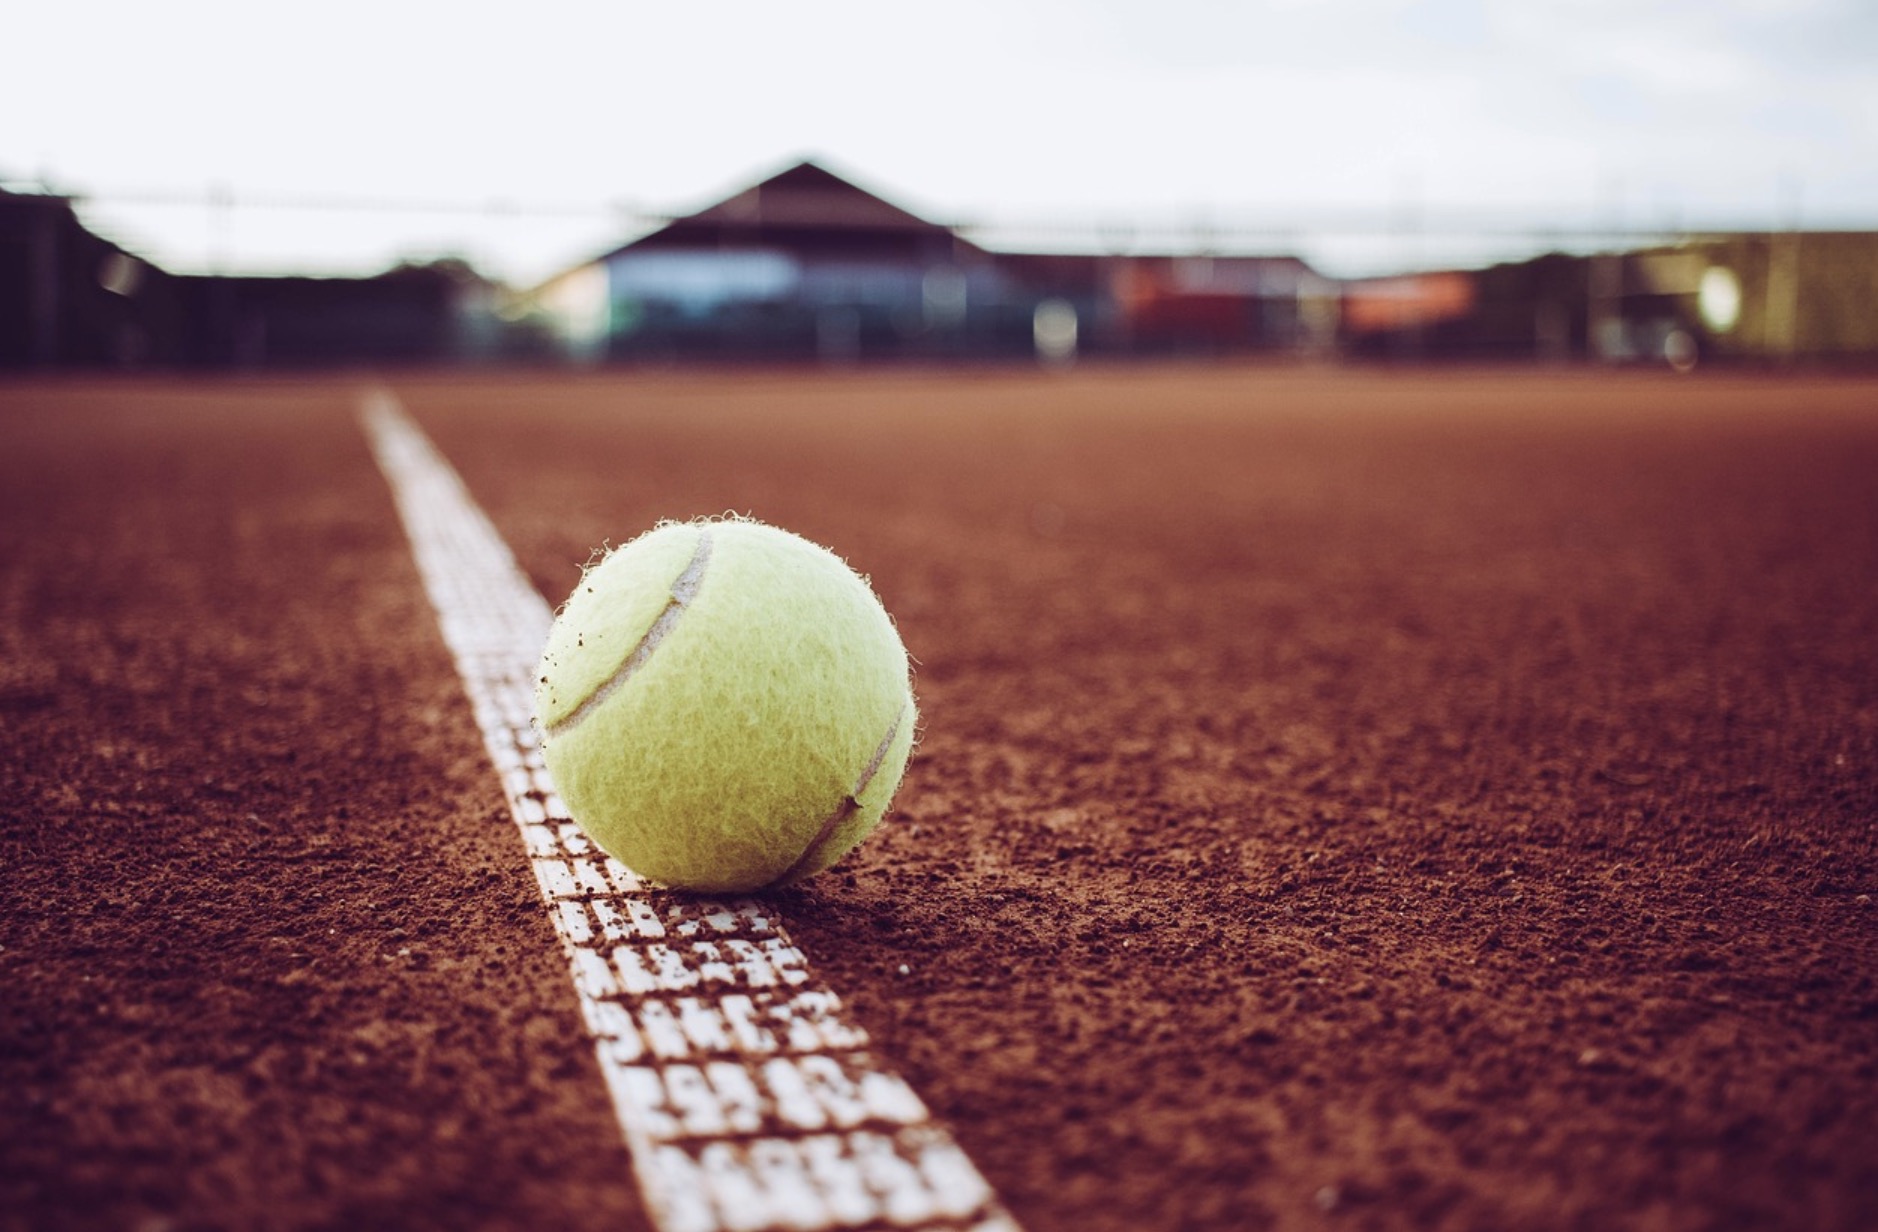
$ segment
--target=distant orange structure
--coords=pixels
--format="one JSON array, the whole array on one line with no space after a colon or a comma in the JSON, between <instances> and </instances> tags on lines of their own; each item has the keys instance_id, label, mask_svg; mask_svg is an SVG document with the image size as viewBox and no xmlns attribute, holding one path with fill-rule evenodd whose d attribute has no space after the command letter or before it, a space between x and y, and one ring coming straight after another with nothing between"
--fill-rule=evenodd
<instances>
[{"instance_id":1,"label":"distant orange structure","mask_svg":"<svg viewBox=\"0 0 1878 1232\"><path fill-rule=\"evenodd\" d=\"M1111 262L1111 293L1134 349L1210 349L1218 351L1293 348L1299 343L1299 301L1326 293L1333 284L1315 274L1303 260L1290 256L1256 257L1193 255L1137 257Z\"/></svg>"},{"instance_id":2,"label":"distant orange structure","mask_svg":"<svg viewBox=\"0 0 1878 1232\"><path fill-rule=\"evenodd\" d=\"M1342 290L1342 326L1346 335L1363 336L1423 328L1464 318L1474 309L1477 297L1474 278L1463 272L1443 272L1344 282Z\"/></svg>"}]
</instances>

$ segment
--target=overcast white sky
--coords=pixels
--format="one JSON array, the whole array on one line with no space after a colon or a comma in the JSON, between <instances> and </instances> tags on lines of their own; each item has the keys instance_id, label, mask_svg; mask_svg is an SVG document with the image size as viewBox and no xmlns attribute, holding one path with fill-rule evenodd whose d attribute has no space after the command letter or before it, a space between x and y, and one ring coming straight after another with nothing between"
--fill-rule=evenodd
<instances>
[{"instance_id":1,"label":"overcast white sky","mask_svg":"<svg viewBox=\"0 0 1878 1232\"><path fill-rule=\"evenodd\" d=\"M299 6L232 0L63 0L10 13L0 63L0 180L90 195L89 222L167 267L370 272L398 259L463 254L496 275L528 282L624 239L632 210L687 211L807 155L936 220L1084 225L1123 243L1128 224L1229 229L1281 222L1304 230L1263 245L1360 265L1363 251L1310 229L1374 224L1439 231L1467 210L1537 224L1878 225L1878 4L1860 0L966 0L922 7L871 0L659 0L327 0ZM290 210L262 203L338 198L451 204L461 212ZM1398 238L1383 260L1442 259L1439 238ZM131 194L174 194L190 204L133 203ZM212 189L233 199L233 209L201 205Z\"/></svg>"}]
</instances>

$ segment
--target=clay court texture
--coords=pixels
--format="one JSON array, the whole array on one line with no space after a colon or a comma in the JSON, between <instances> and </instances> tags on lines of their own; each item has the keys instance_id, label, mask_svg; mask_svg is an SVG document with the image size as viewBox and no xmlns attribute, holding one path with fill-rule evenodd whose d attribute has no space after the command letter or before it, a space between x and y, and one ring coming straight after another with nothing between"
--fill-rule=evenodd
<instances>
[{"instance_id":1,"label":"clay court texture","mask_svg":"<svg viewBox=\"0 0 1878 1232\"><path fill-rule=\"evenodd\" d=\"M1864 1228L1878 1224L1878 381L1849 377L1086 367L1067 372L639 373L11 383L0 390L0 1228L548 1228L961 1226L1005 1212L1027 1230ZM922 736L895 808L875 838L826 875L716 911L631 887L559 884L534 843L579 847L528 781L527 748L491 757L506 720L434 610L372 423L408 423L460 477L546 610L569 594L591 552L669 518L747 512L830 545L873 580L916 660ZM723 948L814 1002L721 999L689 1041L716 1059L640 1077L686 1001L633 964L668 952L636 933L582 982L580 927L615 940L657 916L668 934L724 926ZM785 1108L777 1087L821 1066L813 1138L765 1160L851 1185L739 1216L691 1163L713 1133L746 1163ZM932 1210L892 1207L893 1177L842 1155L875 1130L958 1147ZM674 1208L647 1201L630 1134L673 1159ZM796 1068L771 1069L783 1022L821 1024ZM623 923L594 914L604 890L652 913ZM876 1077L847 1115L830 1092Z\"/></svg>"}]
</instances>

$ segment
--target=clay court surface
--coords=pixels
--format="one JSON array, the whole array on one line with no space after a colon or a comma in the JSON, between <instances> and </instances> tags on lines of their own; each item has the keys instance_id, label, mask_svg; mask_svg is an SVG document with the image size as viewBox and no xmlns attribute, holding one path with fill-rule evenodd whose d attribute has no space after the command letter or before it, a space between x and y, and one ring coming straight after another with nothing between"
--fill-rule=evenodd
<instances>
[{"instance_id":1,"label":"clay court surface","mask_svg":"<svg viewBox=\"0 0 1878 1232\"><path fill-rule=\"evenodd\" d=\"M1029 1230L1873 1228L1878 1220L1878 381L1800 377L1085 368L1072 372L386 377L552 603L566 597L591 550L668 518L747 512L830 544L873 579L917 661L924 737L884 830L830 874L766 898L824 979ZM0 388L0 1228L646 1229L633 1175L547 914L357 414L367 377L294 381L25 383Z\"/></svg>"}]
</instances>

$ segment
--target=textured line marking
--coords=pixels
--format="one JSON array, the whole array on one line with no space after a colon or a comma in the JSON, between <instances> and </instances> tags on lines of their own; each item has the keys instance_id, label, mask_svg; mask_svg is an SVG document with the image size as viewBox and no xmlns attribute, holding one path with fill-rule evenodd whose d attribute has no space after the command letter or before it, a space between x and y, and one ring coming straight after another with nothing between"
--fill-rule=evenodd
<instances>
[{"instance_id":1,"label":"textured line marking","mask_svg":"<svg viewBox=\"0 0 1878 1232\"><path fill-rule=\"evenodd\" d=\"M406 527L417 565L451 651L568 963L570 978L651 1219L662 1232L816 1232L889 1226L927 1232L1016 1232L1016 1226L970 1161L906 1083L882 1064L833 991L822 985L769 907L755 898L715 901L654 891L595 847L572 821L547 774L532 719L534 670L553 615L454 472L386 391L364 397L360 416ZM855 792L878 771L898 721Z\"/></svg>"},{"instance_id":2,"label":"textured line marking","mask_svg":"<svg viewBox=\"0 0 1878 1232\"><path fill-rule=\"evenodd\" d=\"M597 689L566 715L548 726L547 733L550 737L561 735L573 729L599 707L640 670L660 643L667 637L698 592L713 547L709 529L701 531L693 555L670 587L670 600L620 665Z\"/></svg>"},{"instance_id":3,"label":"textured line marking","mask_svg":"<svg viewBox=\"0 0 1878 1232\"><path fill-rule=\"evenodd\" d=\"M785 884L809 863L823 842L859 808L859 799L878 772L905 716L905 706L897 715L849 794L843 798L825 820L816 834L795 862L769 882L769 887Z\"/></svg>"}]
</instances>

